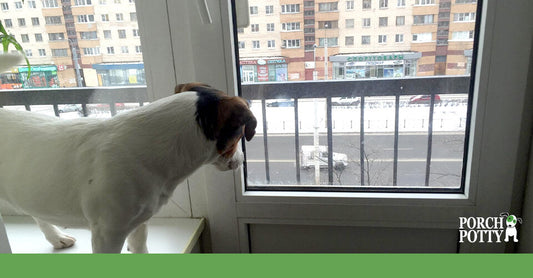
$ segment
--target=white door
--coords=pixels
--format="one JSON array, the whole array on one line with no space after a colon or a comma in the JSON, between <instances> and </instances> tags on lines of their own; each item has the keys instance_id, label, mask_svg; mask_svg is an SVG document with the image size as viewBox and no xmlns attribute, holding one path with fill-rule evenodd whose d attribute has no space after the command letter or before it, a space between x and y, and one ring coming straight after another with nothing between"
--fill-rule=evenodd
<instances>
[{"instance_id":1,"label":"white door","mask_svg":"<svg viewBox=\"0 0 533 278\"><path fill-rule=\"evenodd\" d=\"M533 20L528 13L532 8L530 1L518 1L509 6L502 1L483 1L480 47L474 92L465 187L463 192L447 193L416 192L406 193L333 191L245 190L243 170L232 173L221 173L209 167L203 168L189 180L193 216L208 217L210 242L213 252L468 252L502 252L513 248L509 244L459 244L459 217L479 217L496 216L505 210L519 215L522 205L520 201L525 182L527 156L520 155L529 149L529 129L521 127L520 123L528 123L532 112L522 105L529 99L526 90L530 54ZM231 1L162 1L137 3L141 27L145 35L144 39L153 41L143 44L145 59L152 72L153 96L168 94L173 86L172 82L203 81L232 95L238 94ZM250 1L250 5L265 6L264 2ZM169 65L168 58L173 58L173 65Z\"/></svg>"}]
</instances>

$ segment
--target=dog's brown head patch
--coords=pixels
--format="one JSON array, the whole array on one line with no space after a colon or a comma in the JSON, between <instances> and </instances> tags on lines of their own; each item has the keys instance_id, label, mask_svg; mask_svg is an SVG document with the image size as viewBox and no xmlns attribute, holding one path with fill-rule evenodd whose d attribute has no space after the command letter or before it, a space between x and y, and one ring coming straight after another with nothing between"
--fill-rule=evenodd
<instances>
[{"instance_id":1,"label":"dog's brown head patch","mask_svg":"<svg viewBox=\"0 0 533 278\"><path fill-rule=\"evenodd\" d=\"M177 94L182 92L191 91L198 91L193 88L212 88L207 84L199 82L190 82L192 83L188 83L180 84L175 87L175 92L173 93Z\"/></svg>"},{"instance_id":2,"label":"dog's brown head patch","mask_svg":"<svg viewBox=\"0 0 533 278\"><path fill-rule=\"evenodd\" d=\"M216 141L216 146L219 154L228 157L232 156L238 145L239 140L244 136L248 142L253 138L257 124L256 119L250 110L247 101L239 97L231 97L222 92L202 83L190 83L182 85L178 85L175 90L179 92L186 91L196 91L198 96L196 107L196 119L207 139Z\"/></svg>"}]
</instances>

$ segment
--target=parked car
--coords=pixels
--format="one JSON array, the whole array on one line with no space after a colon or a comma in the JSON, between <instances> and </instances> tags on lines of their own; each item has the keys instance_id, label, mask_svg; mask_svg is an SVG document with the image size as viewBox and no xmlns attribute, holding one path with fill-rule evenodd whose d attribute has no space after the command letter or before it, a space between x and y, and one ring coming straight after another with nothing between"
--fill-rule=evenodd
<instances>
[{"instance_id":1,"label":"parked car","mask_svg":"<svg viewBox=\"0 0 533 278\"><path fill-rule=\"evenodd\" d=\"M430 104L431 99L431 95L414 95L416 96L412 96L409 101L409 104ZM439 95L437 94L435 94L435 102L436 104L441 102L441 99Z\"/></svg>"},{"instance_id":2,"label":"parked car","mask_svg":"<svg viewBox=\"0 0 533 278\"><path fill-rule=\"evenodd\" d=\"M300 167L304 169L308 169L315 166L315 146L311 145L302 145L300 153ZM333 152L333 164L335 169L345 169L348 165L348 159L346 154ZM322 146L322 145L318 147L320 152L318 157L319 163L320 168L328 168L328 153L327 146Z\"/></svg>"},{"instance_id":3,"label":"parked car","mask_svg":"<svg viewBox=\"0 0 533 278\"><path fill-rule=\"evenodd\" d=\"M278 99L278 100L271 102L267 103L266 106L269 107L294 107L294 100L288 99Z\"/></svg>"},{"instance_id":4,"label":"parked car","mask_svg":"<svg viewBox=\"0 0 533 278\"><path fill-rule=\"evenodd\" d=\"M82 112L82 106L77 104L68 104L64 105L59 105L58 108L59 113L76 112Z\"/></svg>"},{"instance_id":5,"label":"parked car","mask_svg":"<svg viewBox=\"0 0 533 278\"><path fill-rule=\"evenodd\" d=\"M332 105L335 106L354 106L359 105L361 101L360 97L343 97L339 98L332 98Z\"/></svg>"}]
</instances>

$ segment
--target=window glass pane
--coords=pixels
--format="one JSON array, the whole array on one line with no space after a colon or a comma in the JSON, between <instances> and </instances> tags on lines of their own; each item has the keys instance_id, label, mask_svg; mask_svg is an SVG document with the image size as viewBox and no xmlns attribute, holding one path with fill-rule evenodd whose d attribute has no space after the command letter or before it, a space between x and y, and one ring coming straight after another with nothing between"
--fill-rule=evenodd
<instances>
[{"instance_id":1,"label":"window glass pane","mask_svg":"<svg viewBox=\"0 0 533 278\"><path fill-rule=\"evenodd\" d=\"M449 1L445 6L436 1L364 1L347 1L346 9L337 2L294 1L289 4L280 4L267 16L260 13L250 19L250 26L238 32L239 56L238 65L242 96L250 100L251 108L258 119L257 136L251 141L246 143L247 159L246 168L246 190L315 190L374 190L449 192L461 192L464 163L464 150L468 120L471 75L477 24L476 19L478 6L476 1ZM259 27L268 22L280 27L271 32ZM250 0L250 6L261 6L260 0Z\"/></svg>"},{"instance_id":2,"label":"window glass pane","mask_svg":"<svg viewBox=\"0 0 533 278\"><path fill-rule=\"evenodd\" d=\"M115 2L87 0L66 1L52 0L43 1L24 1L21 7L9 4L0 16L1 21L7 32L13 34L24 49L31 65L31 73L28 78L28 67L25 61L10 68L7 73L0 73L0 89L4 90L25 89L29 90L46 89L63 89L76 96L67 100L74 103L68 105L81 105L83 101L87 102L82 96L82 92L74 89L80 87L109 87L146 85L139 30L135 5L134 1L119 1ZM105 97L107 104L98 106L94 99L84 104L86 116L110 116L132 106L124 104L124 100ZM62 117L67 113L78 116L82 114L72 106L67 109L61 109L61 105L67 105L61 103L55 109ZM52 104L58 100L49 95L48 114L55 115ZM9 108L9 103L0 103L4 107ZM115 107L110 107L109 102L116 103ZM10 46L9 52L15 50L14 46ZM11 102L17 99L14 95ZM107 91L110 95L114 91Z\"/></svg>"}]
</instances>

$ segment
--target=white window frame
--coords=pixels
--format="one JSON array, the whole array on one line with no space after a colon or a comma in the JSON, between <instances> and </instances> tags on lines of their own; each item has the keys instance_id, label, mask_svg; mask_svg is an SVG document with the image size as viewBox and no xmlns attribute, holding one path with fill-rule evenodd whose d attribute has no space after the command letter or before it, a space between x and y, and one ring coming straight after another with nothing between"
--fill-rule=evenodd
<instances>
[{"instance_id":1,"label":"white window frame","mask_svg":"<svg viewBox=\"0 0 533 278\"><path fill-rule=\"evenodd\" d=\"M512 32L506 32L518 22L529 27L533 22L526 5L507 5L501 1L486 1L484 5L480 36L481 43L476 80L472 121L466 188L464 194L443 194L421 193L404 194L384 193L258 192L244 191L242 171L220 172L211 167L204 167L188 179L193 215L208 217L212 252L250 252L248 224L328 225L369 227L436 228L457 230L459 216L491 216L511 207L522 188L521 180L527 172L527 165L522 163L521 154L529 149L529 145L525 143L519 123L530 116L521 103L526 99L527 76L529 67L528 55L531 48L530 36L517 36ZM232 95L236 93L237 84L235 77L236 67L230 14L229 1L207 0L212 20L220 25L200 24L206 20L200 16L187 16L198 10L194 2L169 1L160 5L147 1L138 1L140 29L145 28L141 41L145 42L145 63L148 77L152 79L148 88L149 95L158 98L172 94L175 84L189 80L201 80ZM459 252L502 252L506 249L504 244L484 245L466 245L460 244ZM194 41L182 39L184 35L195 33ZM505 98L501 98L501 91L516 92ZM221 41L225 47L208 42ZM174 57L174 64L167 63L169 57ZM200 50L193 45L203 45Z\"/></svg>"}]
</instances>

